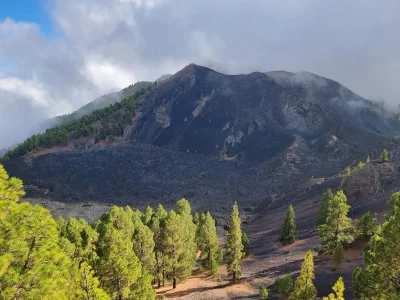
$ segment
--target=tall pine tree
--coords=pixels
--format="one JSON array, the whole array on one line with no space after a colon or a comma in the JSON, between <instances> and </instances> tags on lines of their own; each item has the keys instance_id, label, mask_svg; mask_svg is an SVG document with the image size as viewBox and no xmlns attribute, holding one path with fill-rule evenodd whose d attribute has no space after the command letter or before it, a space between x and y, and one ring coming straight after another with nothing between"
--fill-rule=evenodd
<instances>
[{"instance_id":1,"label":"tall pine tree","mask_svg":"<svg viewBox=\"0 0 400 300\"><path fill-rule=\"evenodd\" d=\"M296 280L294 290L288 299L291 300L302 300L315 299L317 292L316 288L313 283L314 277L315 279L314 269L313 256L311 251L308 251L304 258L301 268L300 274Z\"/></svg>"},{"instance_id":2,"label":"tall pine tree","mask_svg":"<svg viewBox=\"0 0 400 300\"><path fill-rule=\"evenodd\" d=\"M154 249L155 248L154 235L150 228L146 226L141 222L138 222L135 228L133 236L133 248L142 265L143 270L141 271L143 272L146 270L148 273L153 274L155 269L155 263L156 265Z\"/></svg>"},{"instance_id":3,"label":"tall pine tree","mask_svg":"<svg viewBox=\"0 0 400 300\"><path fill-rule=\"evenodd\" d=\"M109 212L104 214L101 218L100 224L97 226L99 234L98 247L100 259L98 268L101 282L104 287L113 299L126 299L132 296L135 292L134 288L134 283L138 281L142 274L142 269L141 264L133 249L133 243L132 238L134 230L134 225L132 220L132 216L129 211L119 207L113 206Z\"/></svg>"},{"instance_id":4,"label":"tall pine tree","mask_svg":"<svg viewBox=\"0 0 400 300\"><path fill-rule=\"evenodd\" d=\"M329 253L333 253L336 248L338 243L346 244L351 242L355 239L352 235L354 229L351 223L351 219L347 217L348 212L350 207L347 203L347 198L343 191L341 190L336 193L336 194L330 204L328 211L327 221L326 224L320 225L318 229L320 233L320 238L323 250Z\"/></svg>"},{"instance_id":5,"label":"tall pine tree","mask_svg":"<svg viewBox=\"0 0 400 300\"><path fill-rule=\"evenodd\" d=\"M218 246L219 248L215 222L215 221L208 211L205 215L201 214L199 221L197 233L197 237L198 247L201 253L201 258L203 262L203 266L207 267L212 270L213 276L217 276L217 264Z\"/></svg>"},{"instance_id":6,"label":"tall pine tree","mask_svg":"<svg viewBox=\"0 0 400 300\"><path fill-rule=\"evenodd\" d=\"M166 261L165 250L163 245L165 222L167 218L168 214L167 212L161 204L159 204L156 211L153 215L150 223L150 227L154 235L155 247L154 246L155 261L156 259L154 274L159 288L161 285L161 283L165 284L166 272Z\"/></svg>"},{"instance_id":7,"label":"tall pine tree","mask_svg":"<svg viewBox=\"0 0 400 300\"><path fill-rule=\"evenodd\" d=\"M296 239L297 232L296 228L295 219L295 213L292 205L289 205L287 212L286 212L283 225L281 229L281 232L279 240L283 245L292 244Z\"/></svg>"},{"instance_id":8,"label":"tall pine tree","mask_svg":"<svg viewBox=\"0 0 400 300\"><path fill-rule=\"evenodd\" d=\"M229 229L227 235L227 250L226 254L227 262L227 267L228 275L232 276L232 280L235 281L241 278L241 261L243 248L242 239L241 225L241 221L238 208L236 201L233 206L232 214L230 218Z\"/></svg>"},{"instance_id":9,"label":"tall pine tree","mask_svg":"<svg viewBox=\"0 0 400 300\"><path fill-rule=\"evenodd\" d=\"M325 224L328 215L328 211L330 204L333 199L333 195L331 191L331 189L328 189L323 195L320 201L320 205L319 210L317 214L316 221L316 225L319 226Z\"/></svg>"},{"instance_id":10,"label":"tall pine tree","mask_svg":"<svg viewBox=\"0 0 400 300\"><path fill-rule=\"evenodd\" d=\"M190 274L190 270L187 270L188 266L188 262L186 260L186 255L184 232L184 221L182 217L173 210L171 210L168 214L165 224L163 235L163 246L168 275L172 280L173 285L173 289L175 289L178 282L186 280Z\"/></svg>"},{"instance_id":11,"label":"tall pine tree","mask_svg":"<svg viewBox=\"0 0 400 300\"><path fill-rule=\"evenodd\" d=\"M182 239L185 246L182 255L181 262L183 269L182 273L179 277L180 281L184 281L191 275L192 269L193 264L196 257L196 230L196 226L193 221L193 218L191 212L191 207L188 200L183 198L178 200L176 204L174 209L177 214L181 217L182 223Z\"/></svg>"}]
</instances>

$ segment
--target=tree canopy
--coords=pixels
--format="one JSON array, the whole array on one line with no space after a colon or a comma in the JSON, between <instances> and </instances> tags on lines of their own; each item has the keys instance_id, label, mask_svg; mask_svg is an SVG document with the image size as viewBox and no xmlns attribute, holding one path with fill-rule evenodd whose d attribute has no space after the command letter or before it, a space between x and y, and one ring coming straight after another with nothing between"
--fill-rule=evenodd
<instances>
[{"instance_id":1,"label":"tree canopy","mask_svg":"<svg viewBox=\"0 0 400 300\"><path fill-rule=\"evenodd\" d=\"M312 252L308 251L304 258L301 268L300 274L295 281L294 290L290 295L288 299L292 300L316 299L315 298L317 294L317 291L313 283L315 277L314 272L314 265Z\"/></svg>"},{"instance_id":2,"label":"tree canopy","mask_svg":"<svg viewBox=\"0 0 400 300\"><path fill-rule=\"evenodd\" d=\"M279 240L283 245L292 244L296 239L297 231L295 221L295 213L292 205L289 205L288 209L285 215L284 222L281 229L281 232Z\"/></svg>"},{"instance_id":3,"label":"tree canopy","mask_svg":"<svg viewBox=\"0 0 400 300\"><path fill-rule=\"evenodd\" d=\"M358 267L353 272L353 288L355 299L396 299L400 298L400 212L400 206L394 204L394 213L385 222L382 227L378 227L375 233L370 240L365 248L364 253L365 271Z\"/></svg>"},{"instance_id":4,"label":"tree canopy","mask_svg":"<svg viewBox=\"0 0 400 300\"><path fill-rule=\"evenodd\" d=\"M227 249L226 253L227 263L227 267L228 275L232 276L232 280L235 281L241 278L241 262L243 250L242 237L241 225L241 221L238 208L236 201L233 206L233 210L230 219L229 225L229 229L227 235Z\"/></svg>"},{"instance_id":5,"label":"tree canopy","mask_svg":"<svg viewBox=\"0 0 400 300\"><path fill-rule=\"evenodd\" d=\"M351 223L351 219L347 215L350 207L347 203L347 198L343 191L339 190L334 197L330 203L328 210L328 214L327 216L326 223L317 227L320 233L320 238L323 250L329 253L333 253L336 248L338 243L346 244L351 242L355 239L352 234L354 229Z\"/></svg>"}]
</instances>

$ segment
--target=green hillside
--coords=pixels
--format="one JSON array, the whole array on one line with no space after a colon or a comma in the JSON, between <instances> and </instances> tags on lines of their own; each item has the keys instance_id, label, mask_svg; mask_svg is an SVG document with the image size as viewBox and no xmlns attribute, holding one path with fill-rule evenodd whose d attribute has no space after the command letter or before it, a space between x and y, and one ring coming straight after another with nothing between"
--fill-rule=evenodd
<instances>
[{"instance_id":1,"label":"green hillside","mask_svg":"<svg viewBox=\"0 0 400 300\"><path fill-rule=\"evenodd\" d=\"M120 102L116 102L106 107L95 110L85 115L75 119L75 115L71 114L64 117L63 124L48 129L43 133L34 135L29 138L19 145L14 149L7 152L1 161L22 156L32 152L58 145L63 146L67 145L70 141L94 137L96 143L107 138L123 135L125 127L133 123L133 119L139 106L141 98L143 95L157 85L156 83L151 83L135 86L131 86L121 91L124 97Z\"/></svg>"}]
</instances>

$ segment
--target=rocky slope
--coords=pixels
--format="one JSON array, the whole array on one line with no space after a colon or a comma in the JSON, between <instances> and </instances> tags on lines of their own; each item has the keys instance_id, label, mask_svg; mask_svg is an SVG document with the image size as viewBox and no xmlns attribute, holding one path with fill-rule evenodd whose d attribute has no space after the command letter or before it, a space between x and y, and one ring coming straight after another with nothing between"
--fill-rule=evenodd
<instances>
[{"instance_id":1,"label":"rocky slope","mask_svg":"<svg viewBox=\"0 0 400 300\"><path fill-rule=\"evenodd\" d=\"M20 177L35 191L31 195L64 202L87 202L138 204L143 203L170 203L183 196L189 198L195 207L200 210L212 208L223 213L231 200L238 200L249 212L258 205L283 205L280 201L286 194L303 195L310 189L310 177L323 178L334 177L357 160L365 159L368 154L378 153L385 147L398 147L394 138L400 128L400 123L382 116L370 102L358 96L336 82L313 74L295 74L283 72L253 73L246 75L225 75L204 67L192 64L159 83L157 87L145 95L134 125L125 129L125 143L88 150L64 151L6 161L5 165L11 175ZM46 191L45 195L36 191Z\"/></svg>"}]
</instances>

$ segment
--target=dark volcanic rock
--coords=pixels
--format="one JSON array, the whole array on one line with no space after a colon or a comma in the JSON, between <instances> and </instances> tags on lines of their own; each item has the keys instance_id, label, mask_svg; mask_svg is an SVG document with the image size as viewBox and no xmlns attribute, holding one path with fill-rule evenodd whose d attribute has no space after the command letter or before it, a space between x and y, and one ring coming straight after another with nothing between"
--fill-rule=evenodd
<instances>
[{"instance_id":1,"label":"dark volcanic rock","mask_svg":"<svg viewBox=\"0 0 400 300\"><path fill-rule=\"evenodd\" d=\"M298 190L304 196L311 177L329 177L343 171L344 167L364 157L366 153L379 153L387 143L397 144L392 139L400 127L399 122L387 119L376 112L372 104L334 81L308 73L298 75L286 72L256 73L245 75L226 75L192 64L160 83L142 100L140 117L127 135L127 140L136 140L133 144L90 150L80 150L48 154L35 157L6 161L5 166L11 175L20 177L29 185L48 190L47 197L61 201L86 201L135 203L139 201L153 203L160 202L171 203L180 197L188 197L196 208L202 209L230 207L229 203L234 200L250 202L245 206L256 204L262 207L277 201L289 193L296 195ZM221 158L221 152L225 145L228 156Z\"/></svg>"}]
</instances>

